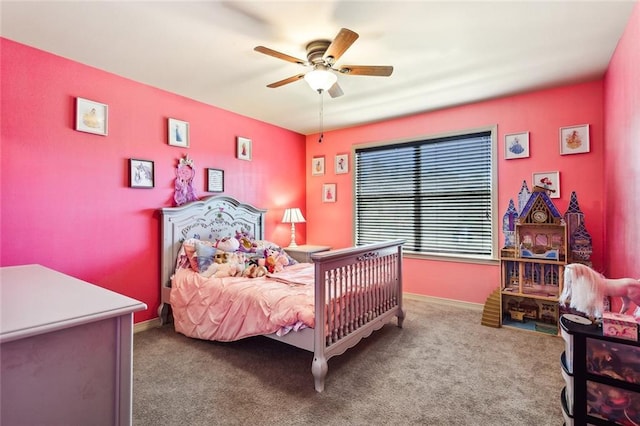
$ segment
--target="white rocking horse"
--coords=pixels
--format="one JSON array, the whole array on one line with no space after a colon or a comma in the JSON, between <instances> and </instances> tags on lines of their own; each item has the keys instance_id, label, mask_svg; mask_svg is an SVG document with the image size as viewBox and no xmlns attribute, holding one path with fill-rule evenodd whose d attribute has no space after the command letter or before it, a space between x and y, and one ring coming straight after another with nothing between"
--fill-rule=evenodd
<instances>
[{"instance_id":1,"label":"white rocking horse","mask_svg":"<svg viewBox=\"0 0 640 426\"><path fill-rule=\"evenodd\" d=\"M570 298L570 307L584 313L592 318L601 318L604 310L604 296L620 296L622 300L621 314L627 313L632 301L636 306L635 315L640 314L640 280L630 278L608 279L584 264L573 263L566 266L564 272L564 287L558 301L564 306Z\"/></svg>"}]
</instances>

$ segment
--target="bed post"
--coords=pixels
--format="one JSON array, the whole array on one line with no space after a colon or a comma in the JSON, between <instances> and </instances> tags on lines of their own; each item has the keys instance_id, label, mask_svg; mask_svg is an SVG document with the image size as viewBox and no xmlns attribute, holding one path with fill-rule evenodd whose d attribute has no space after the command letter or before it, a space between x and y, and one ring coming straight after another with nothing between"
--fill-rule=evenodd
<instances>
[{"instance_id":1,"label":"bed post","mask_svg":"<svg viewBox=\"0 0 640 426\"><path fill-rule=\"evenodd\" d=\"M403 247L401 243L397 247L398 252L397 273L398 280L397 289L398 292L397 297L398 302L397 315L397 325L399 328L403 328L403 323L405 316L405 312L403 306L403 289L402 285L403 281L403 251L402 253Z\"/></svg>"},{"instance_id":2,"label":"bed post","mask_svg":"<svg viewBox=\"0 0 640 426\"><path fill-rule=\"evenodd\" d=\"M324 272L324 268L320 267L322 263L314 262L315 284L315 301L314 309L315 315L314 338L314 358L312 364L312 372L314 379L315 390L321 393L324 389L324 384L328 369L327 359L325 355L325 351L326 339L325 335L326 315L326 293Z\"/></svg>"}]
</instances>

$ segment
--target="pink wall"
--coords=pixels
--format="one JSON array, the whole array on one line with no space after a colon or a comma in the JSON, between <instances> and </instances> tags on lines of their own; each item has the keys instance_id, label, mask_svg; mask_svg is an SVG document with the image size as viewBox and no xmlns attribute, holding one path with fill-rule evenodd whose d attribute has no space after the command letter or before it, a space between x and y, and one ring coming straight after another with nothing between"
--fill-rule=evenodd
<instances>
[{"instance_id":1,"label":"pink wall","mask_svg":"<svg viewBox=\"0 0 640 426\"><path fill-rule=\"evenodd\" d=\"M640 3L637 2L624 34L619 42L604 79L605 151L605 216L607 220L605 239L607 243L605 254L606 274L611 278L626 277L640 278L640 132Z\"/></svg>"},{"instance_id":2,"label":"pink wall","mask_svg":"<svg viewBox=\"0 0 640 426\"><path fill-rule=\"evenodd\" d=\"M307 191L308 243L345 247L353 243L353 224L352 175L334 175L333 160L336 154L350 153L354 146L370 142L398 140L494 125L498 125L498 211L501 218L511 198L515 199L524 179L531 189L532 172L560 171L561 198L553 201L562 213L566 210L571 192L576 191L580 206L586 216L586 225L593 238L594 250L592 259L596 267L601 268L603 260L603 171L603 82L598 81L539 91L396 119L374 124L329 132L325 132L324 141L319 145L317 135L307 136ZM483 304L488 295L499 286L500 271L497 263L487 264L429 260L408 257L405 262L405 290L412 293ZM559 154L559 127L590 124L591 152L584 154L563 156ZM530 131L530 157L526 159L504 160L504 134ZM321 203L321 184L337 182L337 203ZM311 157L325 155L327 165L325 176L310 176ZM325 114L330 114L330 102L325 105ZM500 236L500 247L504 239Z\"/></svg>"},{"instance_id":3,"label":"pink wall","mask_svg":"<svg viewBox=\"0 0 640 426\"><path fill-rule=\"evenodd\" d=\"M159 303L159 208L172 205L175 164L186 153L195 161L197 195L213 195L205 192L205 167L219 168L225 170L225 194L267 209L266 230L268 238L283 245L289 242L289 226L280 223L283 209L293 205L305 208L305 147L302 135L163 91L4 39L0 39L1 62L1 225L0 266L38 263L145 302L150 309L136 315L136 322L156 317L156 309ZM74 131L74 104L77 96L109 104L108 137ZM128 189L128 161L131 157L155 161L155 189ZM187 150L167 145L167 117L182 119L190 123L191 145ZM235 138L239 135L253 139L253 162L235 160ZM291 157L288 167L281 167L279 160L283 151ZM300 240L305 238L306 226L302 223L297 229Z\"/></svg>"}]
</instances>

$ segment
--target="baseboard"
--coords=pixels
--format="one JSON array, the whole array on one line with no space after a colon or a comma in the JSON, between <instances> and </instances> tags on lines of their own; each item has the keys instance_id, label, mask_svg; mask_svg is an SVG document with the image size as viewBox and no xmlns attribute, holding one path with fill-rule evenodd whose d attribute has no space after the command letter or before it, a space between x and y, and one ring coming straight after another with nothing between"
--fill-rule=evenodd
<instances>
[{"instance_id":1,"label":"baseboard","mask_svg":"<svg viewBox=\"0 0 640 426\"><path fill-rule=\"evenodd\" d=\"M159 327L161 326L160 319L159 317L153 319L141 322L134 324L134 328L133 330L134 334L140 332Z\"/></svg>"},{"instance_id":2,"label":"baseboard","mask_svg":"<svg viewBox=\"0 0 640 426\"><path fill-rule=\"evenodd\" d=\"M470 302L456 300L423 295L416 294L410 293L403 293L403 296L408 299L424 301L428 302L460 307L481 311L483 310L484 305L482 304Z\"/></svg>"}]
</instances>

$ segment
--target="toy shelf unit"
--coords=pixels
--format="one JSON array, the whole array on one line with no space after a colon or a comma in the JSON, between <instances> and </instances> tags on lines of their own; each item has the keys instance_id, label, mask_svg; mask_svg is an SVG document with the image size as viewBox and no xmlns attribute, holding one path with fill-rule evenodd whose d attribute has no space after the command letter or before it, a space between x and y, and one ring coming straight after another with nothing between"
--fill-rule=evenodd
<instances>
[{"instance_id":1,"label":"toy shelf unit","mask_svg":"<svg viewBox=\"0 0 640 426\"><path fill-rule=\"evenodd\" d=\"M519 208L511 201L508 209L503 218L503 230L505 237L505 244L501 252L501 325L541 332L554 335L558 334L559 305L558 300L563 288L564 267L575 259L571 244L571 228L575 227L584 230L582 214L577 206L577 198L573 192L570 208L564 216L560 214L545 190L538 188L530 193L524 181L518 198ZM588 237L588 246L581 246L582 253L590 254L590 237ZM578 217L569 215L575 211L580 212Z\"/></svg>"},{"instance_id":2,"label":"toy shelf unit","mask_svg":"<svg viewBox=\"0 0 640 426\"><path fill-rule=\"evenodd\" d=\"M560 320L561 333L565 343L565 350L560 356L562 376L566 381L560 396L565 425L640 425L640 346L638 342L604 335L601 326L594 324L582 317L578 317L578 323L571 319L577 316L563 315Z\"/></svg>"}]
</instances>

